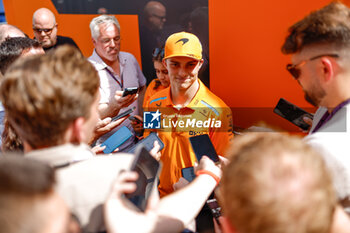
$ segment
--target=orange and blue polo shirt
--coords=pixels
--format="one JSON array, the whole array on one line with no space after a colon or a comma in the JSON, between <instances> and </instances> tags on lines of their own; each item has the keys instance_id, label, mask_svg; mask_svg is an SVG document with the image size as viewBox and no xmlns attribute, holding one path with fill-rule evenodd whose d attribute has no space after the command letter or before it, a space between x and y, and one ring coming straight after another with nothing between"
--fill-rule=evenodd
<instances>
[{"instance_id":1,"label":"orange and blue polo shirt","mask_svg":"<svg viewBox=\"0 0 350 233\"><path fill-rule=\"evenodd\" d=\"M185 107L179 108L175 107L171 99L170 87L154 94L146 105L145 111L156 112L158 109L161 114L161 129L145 129L145 137L152 131L158 132L159 137L164 143L164 148L161 152L161 159L163 166L160 176L159 191L161 197L173 192L173 184L177 182L182 175L180 169L193 166L197 160L190 144L189 137L204 134L208 134L215 148L218 155L225 156L225 151L229 145L229 142L233 139L232 126L232 113L230 108L218 97L214 94L199 80L199 88L196 94L189 104Z\"/></svg>"},{"instance_id":2,"label":"orange and blue polo shirt","mask_svg":"<svg viewBox=\"0 0 350 233\"><path fill-rule=\"evenodd\" d=\"M145 93L144 97L143 106L147 106L146 105L150 100L153 95L158 92L166 88L162 85L160 84L155 90L156 82L159 79L153 79L148 86Z\"/></svg>"}]
</instances>

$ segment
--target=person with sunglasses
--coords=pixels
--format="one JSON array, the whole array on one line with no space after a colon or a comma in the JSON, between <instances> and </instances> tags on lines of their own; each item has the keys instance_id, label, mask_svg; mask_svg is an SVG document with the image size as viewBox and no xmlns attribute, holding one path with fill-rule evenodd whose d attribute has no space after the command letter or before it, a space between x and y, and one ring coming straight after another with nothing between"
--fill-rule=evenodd
<instances>
[{"instance_id":1,"label":"person with sunglasses","mask_svg":"<svg viewBox=\"0 0 350 233\"><path fill-rule=\"evenodd\" d=\"M68 37L62 36L57 35L57 29L58 25L56 21L55 16L49 9L45 8L40 8L34 12L33 17L33 30L35 38L42 44L43 49L47 52L48 50L56 48L58 46L65 44L69 44L74 46L79 49L79 48L72 38Z\"/></svg>"},{"instance_id":2,"label":"person with sunglasses","mask_svg":"<svg viewBox=\"0 0 350 233\"><path fill-rule=\"evenodd\" d=\"M350 8L339 2L333 2L319 10L313 12L289 28L289 33L282 47L282 53L287 54L291 54L292 63L287 65L287 69L293 77L303 89L306 101L319 108L315 115L309 135L304 138L306 142L315 148L321 153L332 173L333 183L335 187L339 201L345 207L350 207L350 148L349 144L350 138L350 104L350 21L349 17L350 13Z\"/></svg>"},{"instance_id":3,"label":"person with sunglasses","mask_svg":"<svg viewBox=\"0 0 350 233\"><path fill-rule=\"evenodd\" d=\"M140 22L139 26L140 36L141 58L142 62L142 71L145 76L147 81L147 86L154 79L155 75L155 71L152 66L153 66L151 59L152 50L157 47L160 47L164 42L164 28L166 20L166 8L161 2L157 1L147 1L140 16Z\"/></svg>"}]
</instances>

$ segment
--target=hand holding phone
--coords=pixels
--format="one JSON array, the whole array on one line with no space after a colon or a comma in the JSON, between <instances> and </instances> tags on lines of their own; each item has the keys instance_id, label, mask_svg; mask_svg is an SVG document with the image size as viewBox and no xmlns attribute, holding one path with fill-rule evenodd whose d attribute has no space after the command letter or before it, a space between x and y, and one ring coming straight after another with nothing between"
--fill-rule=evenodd
<instances>
[{"instance_id":1,"label":"hand holding phone","mask_svg":"<svg viewBox=\"0 0 350 233\"><path fill-rule=\"evenodd\" d=\"M128 95L136 94L138 91L138 87L129 87L131 88L126 88L124 89L122 97L124 97Z\"/></svg>"},{"instance_id":2,"label":"hand holding phone","mask_svg":"<svg viewBox=\"0 0 350 233\"><path fill-rule=\"evenodd\" d=\"M127 153L134 153L136 149L139 145L143 145L143 146L147 151L151 151L152 150L154 146L154 142L157 141L160 146L160 147L159 151L163 149L164 148L164 144L160 138L158 137L157 133L151 132L147 137L140 141L135 145L128 150Z\"/></svg>"},{"instance_id":3,"label":"hand holding phone","mask_svg":"<svg viewBox=\"0 0 350 233\"><path fill-rule=\"evenodd\" d=\"M128 119L138 124L143 124L142 118L140 116L134 115L135 116L130 116Z\"/></svg>"},{"instance_id":4,"label":"hand holding phone","mask_svg":"<svg viewBox=\"0 0 350 233\"><path fill-rule=\"evenodd\" d=\"M112 99L108 105L108 107L119 111L120 109L128 107L131 104L136 100L137 100L138 96L136 95L131 95L123 96L124 92L125 91L121 91L117 90L116 92L115 90L114 98Z\"/></svg>"},{"instance_id":5,"label":"hand holding phone","mask_svg":"<svg viewBox=\"0 0 350 233\"><path fill-rule=\"evenodd\" d=\"M125 126L123 126L106 140L101 144L101 147L106 146L106 148L102 151L106 154L111 153L117 148L121 145L128 139L132 136L132 134L130 130Z\"/></svg>"},{"instance_id":6,"label":"hand holding phone","mask_svg":"<svg viewBox=\"0 0 350 233\"><path fill-rule=\"evenodd\" d=\"M112 117L112 120L110 121L115 121L126 116L131 114L135 109L135 107L131 108L127 110L122 113L121 113L116 116Z\"/></svg>"},{"instance_id":7,"label":"hand holding phone","mask_svg":"<svg viewBox=\"0 0 350 233\"><path fill-rule=\"evenodd\" d=\"M138 172L138 178L136 182L137 189L133 193L125 194L125 198L129 201L134 204L137 209L144 212L146 208L148 199L151 195L152 191L158 183L158 176L160 172L161 168L161 163L154 159L150 154L142 145L136 148L135 159L132 164L130 170Z\"/></svg>"},{"instance_id":8,"label":"hand holding phone","mask_svg":"<svg viewBox=\"0 0 350 233\"><path fill-rule=\"evenodd\" d=\"M297 106L289 102L283 98L280 98L280 99L273 111L275 113L289 121L300 128L304 130L308 130L311 126L308 122L304 121L305 116L306 117L312 120L314 115Z\"/></svg>"}]
</instances>

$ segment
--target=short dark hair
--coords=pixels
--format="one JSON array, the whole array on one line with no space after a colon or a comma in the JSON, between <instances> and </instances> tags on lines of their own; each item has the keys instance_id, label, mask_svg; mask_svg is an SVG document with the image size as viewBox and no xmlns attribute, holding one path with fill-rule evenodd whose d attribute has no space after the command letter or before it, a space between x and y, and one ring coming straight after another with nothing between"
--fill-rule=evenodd
<instances>
[{"instance_id":1,"label":"short dark hair","mask_svg":"<svg viewBox=\"0 0 350 233\"><path fill-rule=\"evenodd\" d=\"M41 47L40 43L38 41L25 37L13 37L11 38L6 38L5 41L0 44L0 70L3 75L4 75L7 69L15 60L19 58L24 50L32 48L37 48Z\"/></svg>"},{"instance_id":2,"label":"short dark hair","mask_svg":"<svg viewBox=\"0 0 350 233\"><path fill-rule=\"evenodd\" d=\"M291 26L288 30L289 34L286 38L281 50L285 54L290 54L300 52L305 46L313 44L320 44L325 43L340 46L350 46L350 8L339 2L333 2L319 10L313 12L300 21Z\"/></svg>"}]
</instances>

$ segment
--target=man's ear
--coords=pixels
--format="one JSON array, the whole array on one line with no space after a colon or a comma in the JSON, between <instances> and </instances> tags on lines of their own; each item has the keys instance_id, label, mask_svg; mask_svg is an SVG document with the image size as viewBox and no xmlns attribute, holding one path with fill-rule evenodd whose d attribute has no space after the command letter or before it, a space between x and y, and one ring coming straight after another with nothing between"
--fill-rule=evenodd
<instances>
[{"instance_id":1,"label":"man's ear","mask_svg":"<svg viewBox=\"0 0 350 233\"><path fill-rule=\"evenodd\" d=\"M92 42L95 48L96 44L96 38L95 40L92 36L91 38Z\"/></svg>"},{"instance_id":2,"label":"man's ear","mask_svg":"<svg viewBox=\"0 0 350 233\"><path fill-rule=\"evenodd\" d=\"M204 62L204 60L203 59L199 60L199 61L196 67L193 71L192 73L198 73Z\"/></svg>"},{"instance_id":3,"label":"man's ear","mask_svg":"<svg viewBox=\"0 0 350 233\"><path fill-rule=\"evenodd\" d=\"M72 129L71 140L69 141L79 143L84 142L85 135L84 128L85 118L81 117L78 117L72 124Z\"/></svg>"},{"instance_id":4,"label":"man's ear","mask_svg":"<svg viewBox=\"0 0 350 233\"><path fill-rule=\"evenodd\" d=\"M223 233L237 233L234 228L229 221L229 219L228 218L224 216L220 216L219 218L219 222L220 222Z\"/></svg>"},{"instance_id":5,"label":"man's ear","mask_svg":"<svg viewBox=\"0 0 350 233\"><path fill-rule=\"evenodd\" d=\"M335 210L333 215L333 219L330 231L330 233L346 233L350 232L350 219L348 215L344 211L342 207L338 205Z\"/></svg>"},{"instance_id":6,"label":"man's ear","mask_svg":"<svg viewBox=\"0 0 350 233\"><path fill-rule=\"evenodd\" d=\"M323 79L325 82L329 82L329 81L333 80L335 73L335 69L337 65L337 63L326 57L322 57L324 58L321 58L322 65L322 69Z\"/></svg>"},{"instance_id":7,"label":"man's ear","mask_svg":"<svg viewBox=\"0 0 350 233\"><path fill-rule=\"evenodd\" d=\"M32 151L33 149L30 145L25 139L23 142L24 153L25 152L26 153Z\"/></svg>"}]
</instances>

